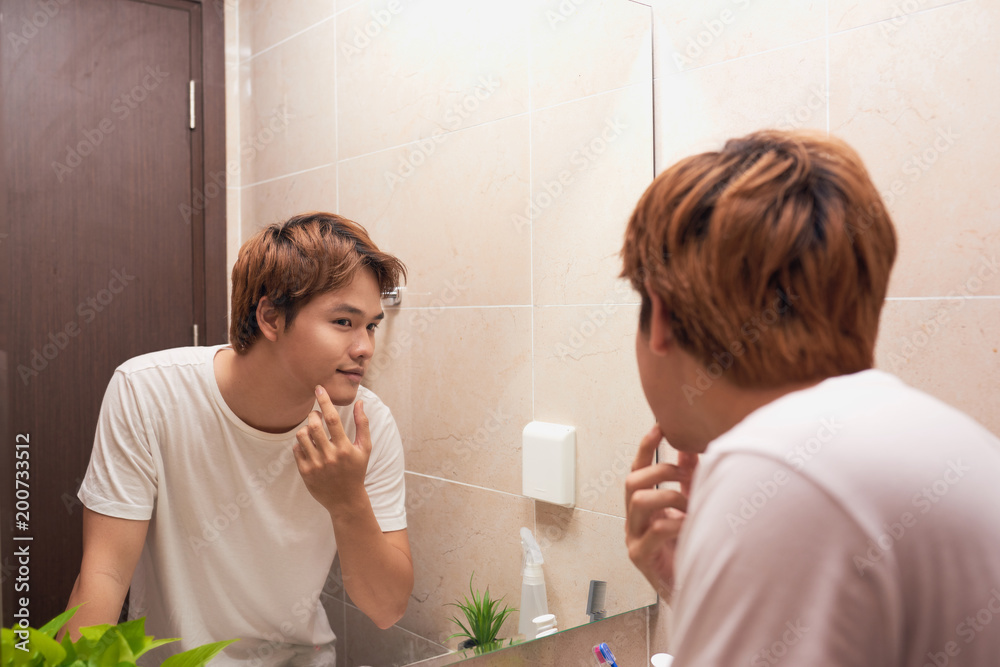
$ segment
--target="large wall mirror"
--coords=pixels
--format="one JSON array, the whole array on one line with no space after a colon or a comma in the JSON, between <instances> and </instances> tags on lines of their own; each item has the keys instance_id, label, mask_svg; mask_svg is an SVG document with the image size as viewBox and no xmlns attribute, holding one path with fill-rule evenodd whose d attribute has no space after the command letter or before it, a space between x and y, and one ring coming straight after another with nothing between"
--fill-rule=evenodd
<instances>
[{"instance_id":1,"label":"large wall mirror","mask_svg":"<svg viewBox=\"0 0 1000 667\"><path fill-rule=\"evenodd\" d=\"M623 483L639 439L654 421L641 393L633 354L638 297L617 277L623 230L633 206L653 177L652 17L649 6L627 0L519 0L495 4L448 0L339 2L335 14L325 2L273 3L239 0L237 29L229 25L230 160L240 153L239 183L230 182L230 235L244 238L260 227L305 210L332 209L365 225L382 248L404 259L410 274L398 306L389 306L366 383L392 408L406 446L409 531L417 580L405 617L391 630L380 631L345 598L333 573L326 601L345 665L405 665L455 649L453 607L473 587L520 607L522 573L521 527L530 527L542 547L549 608L561 630L586 623L590 580L607 582L605 611L609 616L655 603L655 593L626 558ZM573 508L538 502L522 495L521 429L532 420L575 426L577 434L576 495ZM517 636L518 614L511 615L500 634L507 639Z\"/></svg>"}]
</instances>

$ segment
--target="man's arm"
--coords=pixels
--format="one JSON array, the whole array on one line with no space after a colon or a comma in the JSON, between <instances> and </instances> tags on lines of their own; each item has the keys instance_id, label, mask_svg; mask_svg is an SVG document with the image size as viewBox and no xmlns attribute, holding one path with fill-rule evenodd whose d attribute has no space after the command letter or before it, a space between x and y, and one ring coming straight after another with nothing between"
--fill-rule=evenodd
<instances>
[{"instance_id":1,"label":"man's arm","mask_svg":"<svg viewBox=\"0 0 1000 667\"><path fill-rule=\"evenodd\" d=\"M83 513L83 556L80 572L72 590L67 608L84 604L64 628L74 640L79 637L79 628L93 625L117 623L133 572L140 556L150 521L122 519L103 515L84 508Z\"/></svg>"},{"instance_id":2,"label":"man's arm","mask_svg":"<svg viewBox=\"0 0 1000 667\"><path fill-rule=\"evenodd\" d=\"M380 628L385 629L398 622L405 612L413 584L413 569L406 529L382 533L368 504L367 515L354 516L350 513L339 513L333 520L345 589L350 596L352 602Z\"/></svg>"},{"instance_id":3,"label":"man's arm","mask_svg":"<svg viewBox=\"0 0 1000 667\"><path fill-rule=\"evenodd\" d=\"M317 397L323 416L315 411L310 414L307 425L296 434L298 442L293 449L300 474L311 494L330 514L336 538L345 587L353 602L380 628L388 628L399 620L405 611L413 583L413 569L406 529L383 533L376 519L365 486L368 462L372 448L369 421L360 400L354 406L356 439L353 443L347 438L338 413L326 392L318 386ZM324 421L329 429L329 438L323 427Z\"/></svg>"}]
</instances>

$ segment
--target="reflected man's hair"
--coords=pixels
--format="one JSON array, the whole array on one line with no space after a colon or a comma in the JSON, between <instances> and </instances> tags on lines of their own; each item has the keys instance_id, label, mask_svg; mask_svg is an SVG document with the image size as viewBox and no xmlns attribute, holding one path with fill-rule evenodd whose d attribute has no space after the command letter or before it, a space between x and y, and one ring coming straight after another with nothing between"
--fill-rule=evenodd
<instances>
[{"instance_id":1,"label":"reflected man's hair","mask_svg":"<svg viewBox=\"0 0 1000 667\"><path fill-rule=\"evenodd\" d=\"M294 216L285 222L273 224L261 230L243 244L232 272L232 304L229 339L237 354L245 354L261 334L256 317L257 305L265 295L280 313L285 316L285 327L290 327L298 311L316 295L344 288L350 284L359 270L367 269L372 272L382 294L398 286L406 274L406 268L398 258L379 250L361 225L335 214L318 212Z\"/></svg>"}]
</instances>

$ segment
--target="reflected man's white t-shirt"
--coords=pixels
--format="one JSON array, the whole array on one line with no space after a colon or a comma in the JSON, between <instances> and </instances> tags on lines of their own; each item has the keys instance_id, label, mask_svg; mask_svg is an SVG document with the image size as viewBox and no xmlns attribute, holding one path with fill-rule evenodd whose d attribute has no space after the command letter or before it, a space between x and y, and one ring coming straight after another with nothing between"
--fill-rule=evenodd
<instances>
[{"instance_id":1,"label":"reflected man's white t-shirt","mask_svg":"<svg viewBox=\"0 0 1000 667\"><path fill-rule=\"evenodd\" d=\"M909 666L983 666L1000 664L1000 440L968 416L880 371L870 370L827 380L764 405L709 445L695 474L688 512L678 543L670 645L678 667L709 665Z\"/></svg>"},{"instance_id":2,"label":"reflected man's white t-shirt","mask_svg":"<svg viewBox=\"0 0 1000 667\"><path fill-rule=\"evenodd\" d=\"M305 653L326 646L332 655L333 634L320 598L337 550L330 515L309 493L298 471L292 450L299 425L289 433L271 434L253 428L240 420L224 401L215 378L213 357L225 345L170 349L133 358L117 368L103 400L90 465L78 495L86 507L100 514L127 519L150 520L146 541L131 583L129 618L146 617L146 632L159 638L178 637L182 640L151 652L146 664L158 664L168 655L213 641L238 638L212 665L284 665L299 646ZM365 485L376 518L383 532L406 528L403 453L400 436L390 412L375 394L363 387L358 392L370 421L372 448ZM353 440L356 432L352 405L338 408L347 436Z\"/></svg>"}]
</instances>

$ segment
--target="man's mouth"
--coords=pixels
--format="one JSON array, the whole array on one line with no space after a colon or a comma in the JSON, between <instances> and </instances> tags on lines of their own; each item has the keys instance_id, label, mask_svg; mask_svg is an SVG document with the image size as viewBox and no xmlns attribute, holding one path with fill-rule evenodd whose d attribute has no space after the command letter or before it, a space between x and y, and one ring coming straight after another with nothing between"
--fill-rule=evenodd
<instances>
[{"instance_id":1,"label":"man's mouth","mask_svg":"<svg viewBox=\"0 0 1000 667\"><path fill-rule=\"evenodd\" d=\"M360 368L354 368L352 369L338 369L337 372L345 375L352 381L360 383L364 375L364 369Z\"/></svg>"}]
</instances>

